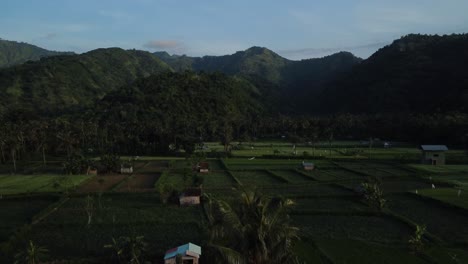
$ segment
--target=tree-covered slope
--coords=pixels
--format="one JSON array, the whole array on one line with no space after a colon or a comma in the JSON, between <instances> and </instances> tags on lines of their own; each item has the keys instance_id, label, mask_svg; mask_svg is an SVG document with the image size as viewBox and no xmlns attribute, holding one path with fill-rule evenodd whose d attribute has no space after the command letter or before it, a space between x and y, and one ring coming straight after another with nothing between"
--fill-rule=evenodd
<instances>
[{"instance_id":1,"label":"tree-covered slope","mask_svg":"<svg viewBox=\"0 0 468 264\"><path fill-rule=\"evenodd\" d=\"M74 108L81 108L93 105L95 101L114 89L132 82L137 78L148 76L152 74L172 70L169 66L150 53L141 51L130 50L126 51L119 48L111 48L107 49L99 49L80 55L48 57L36 62L30 62L0 70L0 107L17 106L34 108L42 112L54 112Z\"/></svg>"},{"instance_id":2,"label":"tree-covered slope","mask_svg":"<svg viewBox=\"0 0 468 264\"><path fill-rule=\"evenodd\" d=\"M310 113L310 98L315 98L325 85L342 74L350 71L353 66L359 64L362 60L347 52L341 52L322 58L310 59L298 61L292 61L282 57L267 48L253 47L243 51L239 51L232 55L216 56L192 57L175 55L170 55L166 52L159 52L153 53L167 63L176 71L188 70L210 72L221 72L229 75L245 77L257 85L259 89L263 90L263 95L268 108L278 112L299 114Z\"/></svg>"},{"instance_id":3,"label":"tree-covered slope","mask_svg":"<svg viewBox=\"0 0 468 264\"><path fill-rule=\"evenodd\" d=\"M130 130L134 129L160 143L160 148L167 148L169 143L182 144L187 141L194 142L201 138L205 139L222 138L228 140L234 135L238 136L247 130L251 131L253 127L263 110L260 100L260 92L249 82L241 78L231 77L218 73L202 73L198 74L186 71L182 73L175 73L169 72L139 79L133 83L112 91L101 100L94 110L92 119L100 119L104 122L116 124L120 122L126 124Z\"/></svg>"},{"instance_id":4,"label":"tree-covered slope","mask_svg":"<svg viewBox=\"0 0 468 264\"><path fill-rule=\"evenodd\" d=\"M231 55L215 56L193 57L174 55L170 55L166 52L156 52L154 54L167 63L174 69L178 71L191 70L195 71L216 72L221 72L230 75L259 75L266 79L275 83L279 83L283 78L282 73L283 69L288 65L289 61L268 49L260 47L253 47L243 51L239 51Z\"/></svg>"},{"instance_id":5,"label":"tree-covered slope","mask_svg":"<svg viewBox=\"0 0 468 264\"><path fill-rule=\"evenodd\" d=\"M381 49L359 65L353 68L351 72L333 82L322 94L318 99L317 103L320 107L321 112L329 113L338 112L364 113L387 112L401 112L428 113L442 111L468 111L468 73L467 69L468 53L468 34L462 35L437 36L417 35L408 35Z\"/></svg>"},{"instance_id":6,"label":"tree-covered slope","mask_svg":"<svg viewBox=\"0 0 468 264\"><path fill-rule=\"evenodd\" d=\"M72 52L62 52L50 51L30 44L4 40L0 38L0 68L5 67L9 67L15 65L21 64L27 61L35 61L41 59L39 58L61 55L72 55Z\"/></svg>"},{"instance_id":7,"label":"tree-covered slope","mask_svg":"<svg viewBox=\"0 0 468 264\"><path fill-rule=\"evenodd\" d=\"M216 72L221 72L230 75L257 75L268 81L288 87L296 85L299 83L320 82L337 72L349 70L350 67L362 61L350 53L342 52L322 58L293 61L286 59L266 48L260 47L252 47L244 51L239 51L230 55L216 56L193 57L174 55L170 55L166 52L155 52L154 54L167 63L176 71L191 70L195 71Z\"/></svg>"}]
</instances>

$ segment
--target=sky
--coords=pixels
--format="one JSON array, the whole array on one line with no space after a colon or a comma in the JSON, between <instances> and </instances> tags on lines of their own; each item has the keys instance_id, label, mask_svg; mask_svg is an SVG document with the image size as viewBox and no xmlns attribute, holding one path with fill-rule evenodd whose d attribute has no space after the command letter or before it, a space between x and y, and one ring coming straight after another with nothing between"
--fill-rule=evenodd
<instances>
[{"instance_id":1,"label":"sky","mask_svg":"<svg viewBox=\"0 0 468 264\"><path fill-rule=\"evenodd\" d=\"M172 54L186 54L190 56L217 55L231 54L254 46L266 47L287 58L295 60L320 57L341 51L349 51L360 57L365 58L394 40L411 33L432 34L468 33L468 0L329 0L325 1L303 0L113 0L2 0L0 4L0 38L30 43L51 50L83 52L98 48L115 47L153 51L166 51Z\"/></svg>"}]
</instances>

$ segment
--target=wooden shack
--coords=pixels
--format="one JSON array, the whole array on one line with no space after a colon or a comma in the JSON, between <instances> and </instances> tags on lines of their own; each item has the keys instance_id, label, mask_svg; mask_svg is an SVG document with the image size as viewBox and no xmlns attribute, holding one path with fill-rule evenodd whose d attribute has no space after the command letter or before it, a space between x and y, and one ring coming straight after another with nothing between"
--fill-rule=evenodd
<instances>
[{"instance_id":1,"label":"wooden shack","mask_svg":"<svg viewBox=\"0 0 468 264\"><path fill-rule=\"evenodd\" d=\"M175 248L170 249L166 251L164 258L164 263L167 264L176 264L177 262L177 258L181 258L179 259L183 262L180 263L189 264L197 264L199 263L199 259L201 255L201 247L197 245L190 243L188 243Z\"/></svg>"},{"instance_id":2,"label":"wooden shack","mask_svg":"<svg viewBox=\"0 0 468 264\"><path fill-rule=\"evenodd\" d=\"M179 197L179 204L182 206L198 205L200 204L201 190L200 188L187 188Z\"/></svg>"},{"instance_id":3,"label":"wooden shack","mask_svg":"<svg viewBox=\"0 0 468 264\"><path fill-rule=\"evenodd\" d=\"M446 145L421 145L420 150L421 148L422 154L421 163L423 164L438 165L445 165L446 161L445 152L449 150L448 149Z\"/></svg>"},{"instance_id":4,"label":"wooden shack","mask_svg":"<svg viewBox=\"0 0 468 264\"><path fill-rule=\"evenodd\" d=\"M199 163L198 163L197 167L197 171L200 173L208 173L209 171L209 163L207 162L201 162Z\"/></svg>"},{"instance_id":5,"label":"wooden shack","mask_svg":"<svg viewBox=\"0 0 468 264\"><path fill-rule=\"evenodd\" d=\"M97 168L89 167L88 167L87 171L87 175L97 175L98 173L98 172Z\"/></svg>"}]
</instances>

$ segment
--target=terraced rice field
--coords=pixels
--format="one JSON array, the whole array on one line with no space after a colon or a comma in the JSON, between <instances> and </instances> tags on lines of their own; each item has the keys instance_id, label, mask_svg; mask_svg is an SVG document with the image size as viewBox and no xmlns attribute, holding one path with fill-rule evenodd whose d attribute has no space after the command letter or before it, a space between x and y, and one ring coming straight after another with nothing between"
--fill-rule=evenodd
<instances>
[{"instance_id":1,"label":"terraced rice field","mask_svg":"<svg viewBox=\"0 0 468 264\"><path fill-rule=\"evenodd\" d=\"M448 243L468 243L468 228L466 224L468 221L468 214L423 199L414 194L403 194L399 195L394 195L389 197L389 209L398 214L409 219L415 223L427 226L427 231L435 235Z\"/></svg>"},{"instance_id":2,"label":"terraced rice field","mask_svg":"<svg viewBox=\"0 0 468 264\"><path fill-rule=\"evenodd\" d=\"M153 173L151 174L135 174L129 177L119 185L116 191L123 192L129 192L154 191L154 185L157 180L160 176L160 174L158 173Z\"/></svg>"},{"instance_id":3,"label":"terraced rice field","mask_svg":"<svg viewBox=\"0 0 468 264\"><path fill-rule=\"evenodd\" d=\"M270 172L283 178L289 182L290 183L299 183L313 181L314 179L305 175L294 170L271 170Z\"/></svg>"},{"instance_id":4,"label":"terraced rice field","mask_svg":"<svg viewBox=\"0 0 468 264\"><path fill-rule=\"evenodd\" d=\"M91 176L83 175L0 175L0 195L19 194L24 193L47 192L59 192L74 188L91 178Z\"/></svg>"},{"instance_id":5,"label":"terraced rice field","mask_svg":"<svg viewBox=\"0 0 468 264\"><path fill-rule=\"evenodd\" d=\"M315 239L346 239L363 240L368 242L383 243L406 243L414 231L411 227L399 221L388 217L368 215L304 215L293 215L294 222L301 227L302 232Z\"/></svg>"},{"instance_id":6,"label":"terraced rice field","mask_svg":"<svg viewBox=\"0 0 468 264\"><path fill-rule=\"evenodd\" d=\"M206 174L203 174L204 183L204 187L209 188L218 188L229 187L235 184L234 180L227 172L223 171L212 171Z\"/></svg>"},{"instance_id":7,"label":"terraced rice field","mask_svg":"<svg viewBox=\"0 0 468 264\"><path fill-rule=\"evenodd\" d=\"M238 178L244 185L252 185L257 186L268 185L283 184L284 182L280 180L266 172L261 170L257 170L259 171L234 171L233 173L237 179Z\"/></svg>"},{"instance_id":8,"label":"terraced rice field","mask_svg":"<svg viewBox=\"0 0 468 264\"><path fill-rule=\"evenodd\" d=\"M0 200L0 214L1 218L0 225L0 243L8 239L10 235L19 230L23 226L27 224L31 223L33 217L48 206L59 199L54 196L30 196L32 197L13 198Z\"/></svg>"},{"instance_id":9,"label":"terraced rice field","mask_svg":"<svg viewBox=\"0 0 468 264\"><path fill-rule=\"evenodd\" d=\"M110 175L100 175L93 178L89 181L79 187L77 190L78 193L92 193L101 192L112 191L114 187L115 187L125 179L129 175L116 174L112 174Z\"/></svg>"}]
</instances>

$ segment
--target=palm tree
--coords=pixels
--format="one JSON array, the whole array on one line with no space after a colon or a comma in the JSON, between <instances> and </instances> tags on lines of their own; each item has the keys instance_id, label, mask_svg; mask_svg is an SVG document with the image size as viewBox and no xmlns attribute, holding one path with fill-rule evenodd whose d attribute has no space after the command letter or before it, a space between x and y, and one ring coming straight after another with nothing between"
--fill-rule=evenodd
<instances>
[{"instance_id":1,"label":"palm tree","mask_svg":"<svg viewBox=\"0 0 468 264\"><path fill-rule=\"evenodd\" d=\"M34 264L39 263L41 259L43 259L46 255L48 251L45 247L42 247L35 244L30 239L28 247L22 252L18 253L15 257L16 261L15 260L15 264Z\"/></svg>"},{"instance_id":2,"label":"palm tree","mask_svg":"<svg viewBox=\"0 0 468 264\"><path fill-rule=\"evenodd\" d=\"M144 236L138 236L124 237L122 236L117 239L113 238L112 240L112 244L106 245L105 244L104 248L112 249L114 256L118 263L124 263L139 264L143 262L142 257L147 248L147 244L144 240Z\"/></svg>"},{"instance_id":3,"label":"palm tree","mask_svg":"<svg viewBox=\"0 0 468 264\"><path fill-rule=\"evenodd\" d=\"M272 198L264 196L256 192L245 191L240 194L239 201L233 205L221 200L217 200L205 194L206 202L204 205L209 226L209 240L208 247L213 258L216 258L219 263L240 264L260 264L267 263L271 264L280 263L294 263L295 257L292 251L293 242L298 239L298 228L291 226L291 222L288 214L289 209L293 203L291 200L280 198Z\"/></svg>"}]
</instances>

